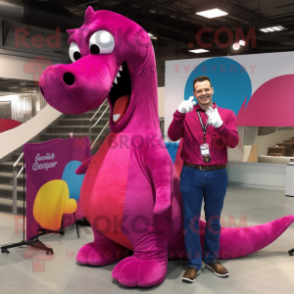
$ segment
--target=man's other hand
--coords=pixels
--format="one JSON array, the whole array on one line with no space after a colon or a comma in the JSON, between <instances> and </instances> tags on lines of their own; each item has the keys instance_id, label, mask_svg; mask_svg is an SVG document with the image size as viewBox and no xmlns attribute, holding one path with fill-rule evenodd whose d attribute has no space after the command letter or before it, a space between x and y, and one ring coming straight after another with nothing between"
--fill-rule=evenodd
<instances>
[{"instance_id":1,"label":"man's other hand","mask_svg":"<svg viewBox=\"0 0 294 294\"><path fill-rule=\"evenodd\" d=\"M211 107L210 106L206 113L208 116L208 124L209 124L215 127L215 128L219 128L223 123L223 122L218 112L218 109L216 108L214 109Z\"/></svg>"}]
</instances>

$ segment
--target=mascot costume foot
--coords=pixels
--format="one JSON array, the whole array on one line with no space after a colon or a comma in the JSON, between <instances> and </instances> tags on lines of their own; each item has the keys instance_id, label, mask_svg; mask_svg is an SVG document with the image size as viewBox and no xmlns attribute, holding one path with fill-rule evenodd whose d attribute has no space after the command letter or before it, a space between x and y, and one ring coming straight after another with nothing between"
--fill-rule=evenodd
<instances>
[{"instance_id":1,"label":"mascot costume foot","mask_svg":"<svg viewBox=\"0 0 294 294\"><path fill-rule=\"evenodd\" d=\"M162 283L167 273L168 256L175 258L186 258L183 233L182 210L182 202L177 173L162 139L159 125L156 66L153 47L149 36L139 25L123 16L109 11L94 12L90 6L86 12L84 25L78 29L69 30L69 53L72 63L65 65L53 65L44 72L40 80L40 87L44 97L51 106L66 114L80 114L99 107L107 97L111 111L109 123L111 132L95 155L78 169L78 173L86 172L81 191L80 203L85 215L92 225L94 241L83 246L77 254L77 261L83 264L101 266L117 262L111 276L121 284L130 287L148 287ZM294 216L288 216L263 225L244 228L222 228L220 242L219 259L235 258L255 252L268 245L281 235L294 220ZM200 235L202 243L206 225L205 221L200 221ZM134 255L126 257L126 250L132 250Z\"/></svg>"}]
</instances>

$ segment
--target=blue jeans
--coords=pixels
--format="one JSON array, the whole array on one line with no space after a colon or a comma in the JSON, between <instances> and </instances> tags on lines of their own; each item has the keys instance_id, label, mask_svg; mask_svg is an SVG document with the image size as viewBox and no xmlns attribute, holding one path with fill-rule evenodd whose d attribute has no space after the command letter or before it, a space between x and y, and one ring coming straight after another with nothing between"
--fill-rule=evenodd
<instances>
[{"instance_id":1,"label":"blue jeans","mask_svg":"<svg viewBox=\"0 0 294 294\"><path fill-rule=\"evenodd\" d=\"M184 238L187 256L188 258L188 265L200 270L202 266L202 255L205 263L215 262L218 257L220 232L221 227L220 222L220 217L226 192L228 180L227 172L225 168L224 169L205 171L186 166L183 166L180 178L180 186L182 195L183 203L184 229L185 234ZM204 242L204 252L202 253L200 240L199 223L203 197L204 199L204 207L206 223Z\"/></svg>"}]
</instances>

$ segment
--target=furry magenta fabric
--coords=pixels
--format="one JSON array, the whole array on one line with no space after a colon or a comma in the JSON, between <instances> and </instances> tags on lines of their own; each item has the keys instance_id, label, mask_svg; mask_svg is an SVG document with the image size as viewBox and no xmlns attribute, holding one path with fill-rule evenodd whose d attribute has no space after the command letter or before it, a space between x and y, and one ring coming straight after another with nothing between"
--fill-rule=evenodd
<instances>
[{"instance_id":1,"label":"furry magenta fabric","mask_svg":"<svg viewBox=\"0 0 294 294\"><path fill-rule=\"evenodd\" d=\"M111 132L96 154L78 169L79 173L87 172L82 186L80 200L83 210L93 229L94 240L80 249L77 255L78 263L101 266L117 262L111 276L124 286L134 287L138 286L145 287L156 285L164 281L167 271L168 258L186 258L182 226L182 203L177 174L161 137L158 115L156 66L153 47L149 36L138 24L118 14L107 11L94 12L90 6L86 12L84 24L81 28L69 31L70 57L73 62L67 65L55 65L48 68L43 74L40 80L40 88L45 98L51 106L64 113L77 114L98 108L107 97L111 111L109 123ZM264 225L248 228L222 228L220 244L220 258L235 258L257 251L275 240L294 220L292 215ZM132 256L126 257L125 253L127 249L135 251ZM205 222L201 221L201 236L206 226Z\"/></svg>"}]
</instances>

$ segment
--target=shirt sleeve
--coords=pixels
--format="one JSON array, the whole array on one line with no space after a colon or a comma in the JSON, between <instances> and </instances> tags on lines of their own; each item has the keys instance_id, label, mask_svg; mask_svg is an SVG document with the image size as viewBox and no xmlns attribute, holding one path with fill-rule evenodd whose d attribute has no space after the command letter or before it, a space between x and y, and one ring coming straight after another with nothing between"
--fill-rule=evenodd
<instances>
[{"instance_id":1,"label":"shirt sleeve","mask_svg":"<svg viewBox=\"0 0 294 294\"><path fill-rule=\"evenodd\" d=\"M184 130L184 126L185 114L180 113L177 109L173 116L173 120L170 125L168 130L168 134L169 138L173 141L177 141L178 140L183 136Z\"/></svg>"},{"instance_id":2,"label":"shirt sleeve","mask_svg":"<svg viewBox=\"0 0 294 294\"><path fill-rule=\"evenodd\" d=\"M234 148L238 145L239 141L239 137L237 129L237 120L235 115L233 111L230 111L230 115L229 113L228 118L226 121L225 120L222 126L216 129L221 137L228 147L233 148Z\"/></svg>"}]
</instances>

